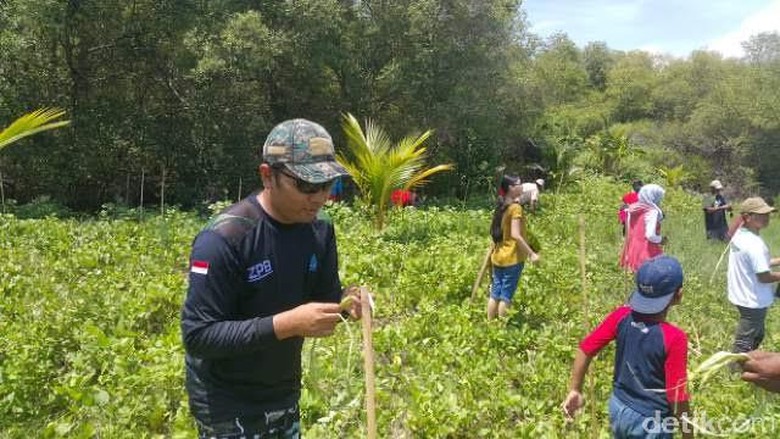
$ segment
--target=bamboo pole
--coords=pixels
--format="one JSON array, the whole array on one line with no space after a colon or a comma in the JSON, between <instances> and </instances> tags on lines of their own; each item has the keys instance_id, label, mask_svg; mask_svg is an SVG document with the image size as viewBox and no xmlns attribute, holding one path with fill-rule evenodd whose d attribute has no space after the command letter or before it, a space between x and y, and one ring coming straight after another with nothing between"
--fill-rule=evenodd
<instances>
[{"instance_id":1,"label":"bamboo pole","mask_svg":"<svg viewBox=\"0 0 780 439\"><path fill-rule=\"evenodd\" d=\"M165 195L166 173L166 168L164 164L162 167L161 195L161 216L165 217L164 216L165 212Z\"/></svg>"},{"instance_id":2,"label":"bamboo pole","mask_svg":"<svg viewBox=\"0 0 780 439\"><path fill-rule=\"evenodd\" d=\"M366 393L367 435L367 439L376 439L377 430L376 419L375 384L374 361L374 352L372 338L372 311L369 296L370 292L365 288L361 287L360 292L362 316L364 359L364 365Z\"/></svg>"},{"instance_id":3,"label":"bamboo pole","mask_svg":"<svg viewBox=\"0 0 780 439\"><path fill-rule=\"evenodd\" d=\"M130 186L130 172L127 173L126 182L125 201L125 205L130 208L130 200L129 196Z\"/></svg>"},{"instance_id":4,"label":"bamboo pole","mask_svg":"<svg viewBox=\"0 0 780 439\"><path fill-rule=\"evenodd\" d=\"M493 251L495 244L491 243L486 253L478 273L477 277L473 285L471 297L472 302L476 298L477 292L481 283L489 263L491 255Z\"/></svg>"},{"instance_id":5,"label":"bamboo pole","mask_svg":"<svg viewBox=\"0 0 780 439\"><path fill-rule=\"evenodd\" d=\"M725 256L730 248L731 242L731 238L726 244L721 254L711 275L709 279L709 284L712 284L715 276Z\"/></svg>"},{"instance_id":6,"label":"bamboo pole","mask_svg":"<svg viewBox=\"0 0 780 439\"><path fill-rule=\"evenodd\" d=\"M579 216L579 236L580 234L579 256L581 276L581 286L583 297L583 313L584 327L588 328L590 324L589 307L590 309L587 280L586 258L585 235L585 229L586 227L584 218L581 213ZM592 373L588 378L588 399L590 402L590 424L591 436L595 438L598 437L595 420L596 416L595 392L595 381Z\"/></svg>"},{"instance_id":7,"label":"bamboo pole","mask_svg":"<svg viewBox=\"0 0 780 439\"><path fill-rule=\"evenodd\" d=\"M712 284L715 276L725 256L730 248L731 242L737 230L742 226L744 221L741 215L733 220L729 226L728 235L729 239L724 248L709 279L709 284Z\"/></svg>"},{"instance_id":8,"label":"bamboo pole","mask_svg":"<svg viewBox=\"0 0 780 439\"><path fill-rule=\"evenodd\" d=\"M144 191L145 169L142 168L141 182L140 187L140 198L139 205L140 219L143 220L143 213Z\"/></svg>"},{"instance_id":9,"label":"bamboo pole","mask_svg":"<svg viewBox=\"0 0 780 439\"><path fill-rule=\"evenodd\" d=\"M0 198L2 202L2 213L4 214L6 213L6 209L4 191L4 184L2 172L0 170Z\"/></svg>"}]
</instances>

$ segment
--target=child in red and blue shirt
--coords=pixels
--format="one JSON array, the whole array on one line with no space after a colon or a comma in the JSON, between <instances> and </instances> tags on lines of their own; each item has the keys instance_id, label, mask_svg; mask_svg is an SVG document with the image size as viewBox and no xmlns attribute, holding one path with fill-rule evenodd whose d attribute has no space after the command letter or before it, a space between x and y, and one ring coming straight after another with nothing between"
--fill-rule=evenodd
<instances>
[{"instance_id":1,"label":"child in red and blue shirt","mask_svg":"<svg viewBox=\"0 0 780 439\"><path fill-rule=\"evenodd\" d=\"M564 412L570 419L583 404L582 384L592 358L611 341L616 340L613 392L609 402L611 430L615 438L671 438L674 430L681 430L684 438L693 438L692 426L683 420L690 417L689 396L686 389L687 379L687 334L665 320L670 306L680 303L683 272L679 262L673 257L662 255L645 261L636 274L637 287L626 304L609 314L600 325L581 341L573 366L570 391L563 405Z\"/></svg>"}]
</instances>

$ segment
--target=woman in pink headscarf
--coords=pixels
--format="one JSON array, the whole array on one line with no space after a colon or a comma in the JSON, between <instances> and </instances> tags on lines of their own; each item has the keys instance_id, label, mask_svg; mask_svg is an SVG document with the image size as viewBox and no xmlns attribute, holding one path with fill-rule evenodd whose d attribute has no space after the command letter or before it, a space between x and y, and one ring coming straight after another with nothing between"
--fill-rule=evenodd
<instances>
[{"instance_id":1,"label":"woman in pink headscarf","mask_svg":"<svg viewBox=\"0 0 780 439\"><path fill-rule=\"evenodd\" d=\"M645 260L663 253L663 247L667 238L660 236L660 224L664 216L659 206L664 196L665 192L663 188L656 184L647 184L640 189L637 202L631 205L627 210L627 218L626 222L627 232L620 258L620 265L634 273Z\"/></svg>"}]
</instances>

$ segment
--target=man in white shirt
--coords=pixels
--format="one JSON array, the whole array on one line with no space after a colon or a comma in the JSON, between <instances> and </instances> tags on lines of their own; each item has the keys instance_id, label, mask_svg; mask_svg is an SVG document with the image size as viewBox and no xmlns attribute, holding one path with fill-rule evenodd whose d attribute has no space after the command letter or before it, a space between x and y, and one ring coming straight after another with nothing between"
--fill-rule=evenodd
<instances>
[{"instance_id":1,"label":"man in white shirt","mask_svg":"<svg viewBox=\"0 0 780 439\"><path fill-rule=\"evenodd\" d=\"M764 337L767 310L774 300L774 283L780 281L780 272L772 272L770 267L780 265L780 258L771 258L768 247L759 235L760 230L768 226L770 213L776 210L759 197L747 198L740 206L743 224L736 232L730 243L730 250L727 280L729 301L737 307L740 317L735 334L733 352L748 352L758 348Z\"/></svg>"},{"instance_id":2,"label":"man in white shirt","mask_svg":"<svg viewBox=\"0 0 780 439\"><path fill-rule=\"evenodd\" d=\"M538 204L538 199L540 191L543 189L544 183L544 179L538 179L533 182L529 182L521 184L522 192L519 201L523 207L535 212Z\"/></svg>"}]
</instances>

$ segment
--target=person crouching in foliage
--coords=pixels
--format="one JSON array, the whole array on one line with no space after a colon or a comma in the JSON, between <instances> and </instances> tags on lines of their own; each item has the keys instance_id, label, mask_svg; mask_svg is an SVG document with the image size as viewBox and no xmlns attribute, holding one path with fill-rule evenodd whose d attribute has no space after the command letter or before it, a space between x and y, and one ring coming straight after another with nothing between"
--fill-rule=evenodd
<instances>
[{"instance_id":1,"label":"person crouching in foliage","mask_svg":"<svg viewBox=\"0 0 780 439\"><path fill-rule=\"evenodd\" d=\"M645 261L636 274L636 288L626 304L621 306L607 316L598 327L582 340L577 351L572 369L570 389L562 408L567 419L572 420L576 413L584 404L582 389L584 379L591 361L610 341L616 341L613 389L609 404L610 427L614 438L672 438L674 430L681 430L684 438L693 438L693 426L684 420L691 418L687 389L687 336L684 331L665 321L671 306L680 303L682 296L683 270L677 259L662 255Z\"/></svg>"},{"instance_id":2,"label":"person crouching in foliage","mask_svg":"<svg viewBox=\"0 0 780 439\"><path fill-rule=\"evenodd\" d=\"M493 215L491 226L491 235L495 245L491 257L493 269L493 279L487 309L488 320L500 316L505 316L510 305L519 281L526 259L535 262L539 260L538 254L529 246L523 209L517 201L522 192L520 178L512 176L503 176L500 187L504 195L500 197Z\"/></svg>"}]
</instances>

